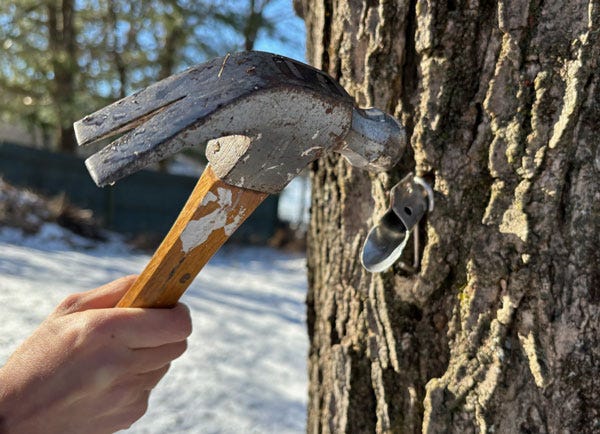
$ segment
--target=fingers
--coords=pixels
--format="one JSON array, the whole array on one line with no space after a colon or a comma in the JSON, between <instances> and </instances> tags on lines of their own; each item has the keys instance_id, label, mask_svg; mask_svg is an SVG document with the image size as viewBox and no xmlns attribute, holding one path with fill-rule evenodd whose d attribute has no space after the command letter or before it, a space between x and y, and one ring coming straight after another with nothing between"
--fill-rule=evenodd
<instances>
[{"instance_id":1,"label":"fingers","mask_svg":"<svg viewBox=\"0 0 600 434\"><path fill-rule=\"evenodd\" d=\"M85 315L88 319L88 327L94 330L98 335L117 339L130 349L158 347L171 343L183 341L191 334L192 328L190 313L188 307L180 303L174 307L165 309L147 308L127 308L91 310L77 315Z\"/></svg>"},{"instance_id":2,"label":"fingers","mask_svg":"<svg viewBox=\"0 0 600 434\"><path fill-rule=\"evenodd\" d=\"M112 309L136 280L137 276L131 275L116 280L93 290L68 296L56 309L54 315L63 316L88 311L97 311L87 313L93 315L89 318L94 327L99 327L111 336L121 336L130 348L139 348L156 347L169 343L183 341L191 334L192 328L189 309L184 305L180 303L173 308L165 309L130 308Z\"/></svg>"},{"instance_id":3,"label":"fingers","mask_svg":"<svg viewBox=\"0 0 600 434\"><path fill-rule=\"evenodd\" d=\"M186 305L179 303L174 308L164 309L131 309L132 318L122 317L123 323L119 325L122 337L130 349L156 347L171 343L183 341L192 333L192 323L189 309Z\"/></svg>"},{"instance_id":4,"label":"fingers","mask_svg":"<svg viewBox=\"0 0 600 434\"><path fill-rule=\"evenodd\" d=\"M139 374L142 390L149 391L153 390L168 371L170 367L170 364L167 364L155 370L141 374Z\"/></svg>"},{"instance_id":5,"label":"fingers","mask_svg":"<svg viewBox=\"0 0 600 434\"><path fill-rule=\"evenodd\" d=\"M142 392L153 390L159 382L166 374L171 366L168 362L158 368L151 371L125 375L119 379L115 380L112 385L107 394L109 398L107 404L120 407L126 406L137 400Z\"/></svg>"},{"instance_id":6,"label":"fingers","mask_svg":"<svg viewBox=\"0 0 600 434\"><path fill-rule=\"evenodd\" d=\"M187 350L187 340L173 343L153 348L144 348L132 350L133 352L131 366L130 365L131 372L144 373L155 371L179 357Z\"/></svg>"},{"instance_id":7,"label":"fingers","mask_svg":"<svg viewBox=\"0 0 600 434\"><path fill-rule=\"evenodd\" d=\"M105 390L105 393L97 397L95 404L93 404L95 414L99 415L111 415L116 416L130 413L130 409L146 402L149 394L166 374L171 366L168 363L155 370L139 374L129 374L113 382L111 386ZM139 416L131 419L132 422L143 414L143 410Z\"/></svg>"},{"instance_id":8,"label":"fingers","mask_svg":"<svg viewBox=\"0 0 600 434\"><path fill-rule=\"evenodd\" d=\"M113 427L111 432L122 429L127 429L137 420L143 416L147 410L150 393L157 385L169 370L171 364L167 364L155 370L131 376L127 382L127 385L122 385L117 389L117 393L110 407L111 411L101 418L100 425ZM128 400L119 402L125 396L131 394Z\"/></svg>"},{"instance_id":9,"label":"fingers","mask_svg":"<svg viewBox=\"0 0 600 434\"><path fill-rule=\"evenodd\" d=\"M109 433L124 429L128 429L131 425L145 414L147 410L150 391L147 390L142 392L138 398L131 404L124 406L109 414L96 419L94 424L104 427L110 427Z\"/></svg>"},{"instance_id":10,"label":"fingers","mask_svg":"<svg viewBox=\"0 0 600 434\"><path fill-rule=\"evenodd\" d=\"M69 295L66 299L61 302L57 308L54 314L65 315L92 309L113 308L125 293L133 284L138 276L130 275L121 278L95 289L88 291Z\"/></svg>"}]
</instances>

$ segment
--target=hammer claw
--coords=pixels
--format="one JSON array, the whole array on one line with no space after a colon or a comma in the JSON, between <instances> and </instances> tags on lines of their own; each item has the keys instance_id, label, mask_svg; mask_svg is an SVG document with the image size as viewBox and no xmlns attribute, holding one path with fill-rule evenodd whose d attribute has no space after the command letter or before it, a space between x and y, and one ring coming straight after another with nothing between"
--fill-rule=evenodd
<instances>
[{"instance_id":1,"label":"hammer claw","mask_svg":"<svg viewBox=\"0 0 600 434\"><path fill-rule=\"evenodd\" d=\"M184 99L153 112L137 122L129 124L133 129L115 140L98 152L89 157L86 161L86 166L97 185L104 186L112 183L151 164L155 163L187 146L182 140L178 140L178 135L183 134L186 130L196 119L182 114L188 112Z\"/></svg>"},{"instance_id":2,"label":"hammer claw","mask_svg":"<svg viewBox=\"0 0 600 434\"><path fill-rule=\"evenodd\" d=\"M169 106L184 98L186 94L184 82L188 81L186 77L189 71L180 74L154 84L145 89L124 98L89 115L74 123L76 138L80 146L89 144L130 130L138 126Z\"/></svg>"},{"instance_id":3,"label":"hammer claw","mask_svg":"<svg viewBox=\"0 0 600 434\"><path fill-rule=\"evenodd\" d=\"M248 79L245 86L232 86L228 83L233 77L218 76L217 71L222 65L217 58L213 60L186 70L157 82L133 94L115 102L93 113L74 123L74 129L79 145L85 145L126 132L141 125L167 108L173 105L180 105L181 100L188 99L188 103L201 108L212 107L213 110L235 97L241 91L253 88L256 84ZM165 124L163 128L175 132L175 126ZM186 112L182 110L181 115L192 115L201 116L201 114ZM221 86L216 86L216 82L221 82ZM256 76L255 81L260 78Z\"/></svg>"}]
</instances>

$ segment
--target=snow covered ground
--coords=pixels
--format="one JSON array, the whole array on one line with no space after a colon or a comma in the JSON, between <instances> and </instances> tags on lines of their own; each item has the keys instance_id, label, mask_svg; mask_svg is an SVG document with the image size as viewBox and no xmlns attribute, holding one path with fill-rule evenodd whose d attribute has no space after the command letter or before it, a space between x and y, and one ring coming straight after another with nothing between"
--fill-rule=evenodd
<instances>
[{"instance_id":1,"label":"snow covered ground","mask_svg":"<svg viewBox=\"0 0 600 434\"><path fill-rule=\"evenodd\" d=\"M307 387L306 366L307 344L304 301L306 289L304 257L264 248L224 247L205 268L184 296L183 301L190 306L195 329L190 338L188 351L173 364L170 371L152 395L148 413L130 429L127 433L195 433L297 433L305 431L305 420ZM0 365L4 362L13 350L67 294L93 288L123 275L140 272L149 258L146 254L134 253L116 237L107 243L95 244L72 235L56 225L46 223L35 237L23 237L17 229L0 229Z\"/></svg>"}]
</instances>

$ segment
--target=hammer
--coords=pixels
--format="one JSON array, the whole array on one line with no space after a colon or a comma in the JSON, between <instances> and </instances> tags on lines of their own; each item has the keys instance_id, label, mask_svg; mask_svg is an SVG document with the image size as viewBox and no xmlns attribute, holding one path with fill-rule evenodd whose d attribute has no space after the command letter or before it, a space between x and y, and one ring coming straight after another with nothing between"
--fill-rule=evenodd
<instances>
[{"instance_id":1,"label":"hammer","mask_svg":"<svg viewBox=\"0 0 600 434\"><path fill-rule=\"evenodd\" d=\"M113 185L119 179L172 155L184 148L206 145L207 166L174 224L137 280L116 306L123 307L169 307L175 304L202 268L230 236L269 194L278 193L309 164L329 151L340 153L354 166L375 171L390 170L403 154L406 143L404 128L394 118L376 109L359 109L344 89L328 75L308 65L271 53L248 51L217 58L160 81L75 122L74 127L78 143L84 145L121 134L116 140L86 160L86 165L97 186Z\"/></svg>"}]
</instances>

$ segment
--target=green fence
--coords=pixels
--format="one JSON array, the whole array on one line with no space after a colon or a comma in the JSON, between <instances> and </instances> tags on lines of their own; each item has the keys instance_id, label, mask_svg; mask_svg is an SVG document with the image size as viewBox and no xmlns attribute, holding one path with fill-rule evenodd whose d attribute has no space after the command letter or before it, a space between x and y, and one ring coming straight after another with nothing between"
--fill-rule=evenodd
<instances>
[{"instance_id":1,"label":"green fence","mask_svg":"<svg viewBox=\"0 0 600 434\"><path fill-rule=\"evenodd\" d=\"M196 178L149 171L141 171L126 178L111 187L99 188L95 185L88 174L82 159L74 156L54 153L7 143L0 143L0 176L14 185L27 187L45 194L53 195L65 193L73 204L90 209L104 222L105 226L116 231L129 234L152 233L165 234L171 226L196 183ZM239 242L263 243L272 236L277 225L277 215L278 197L273 195L268 197L231 238Z\"/></svg>"}]
</instances>

